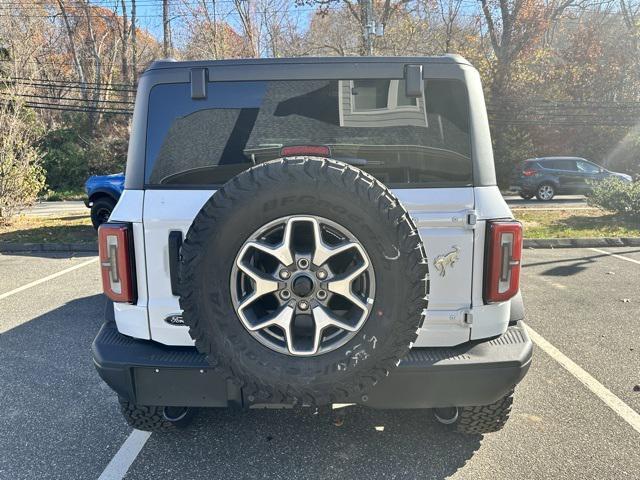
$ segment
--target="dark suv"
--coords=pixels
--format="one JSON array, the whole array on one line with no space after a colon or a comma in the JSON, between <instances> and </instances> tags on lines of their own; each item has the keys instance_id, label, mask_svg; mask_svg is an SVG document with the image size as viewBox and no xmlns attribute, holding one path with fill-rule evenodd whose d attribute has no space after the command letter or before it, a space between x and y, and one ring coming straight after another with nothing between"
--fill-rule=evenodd
<instances>
[{"instance_id":1,"label":"dark suv","mask_svg":"<svg viewBox=\"0 0 640 480\"><path fill-rule=\"evenodd\" d=\"M538 200L549 201L557 194L586 194L591 190L593 182L603 180L610 177L616 177L623 181L633 181L630 176L622 173L612 172L596 164L579 157L544 157L525 160L517 164L512 175L510 189L518 192L523 199L530 199L535 195Z\"/></svg>"}]
</instances>

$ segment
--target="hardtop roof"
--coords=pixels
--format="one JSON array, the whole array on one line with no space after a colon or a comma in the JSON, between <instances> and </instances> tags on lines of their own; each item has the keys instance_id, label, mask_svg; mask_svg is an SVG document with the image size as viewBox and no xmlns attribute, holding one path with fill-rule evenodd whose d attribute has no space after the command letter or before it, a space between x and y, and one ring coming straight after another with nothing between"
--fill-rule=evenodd
<instances>
[{"instance_id":1,"label":"hardtop roof","mask_svg":"<svg viewBox=\"0 0 640 480\"><path fill-rule=\"evenodd\" d=\"M392 57L388 56L370 57L351 56L347 57L302 57L280 58L255 58L212 60L197 60L179 61L172 59L165 59L154 61L146 70L186 68L200 68L220 66L259 65L280 65L303 64L335 64L364 63L402 63L455 64L471 65L463 56L451 54L441 56L414 56Z\"/></svg>"}]
</instances>

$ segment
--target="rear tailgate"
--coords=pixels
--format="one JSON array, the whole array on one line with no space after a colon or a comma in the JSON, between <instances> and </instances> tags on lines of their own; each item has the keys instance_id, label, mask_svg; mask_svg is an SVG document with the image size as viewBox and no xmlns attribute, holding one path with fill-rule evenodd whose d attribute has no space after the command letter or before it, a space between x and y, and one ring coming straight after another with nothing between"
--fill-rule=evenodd
<instances>
[{"instance_id":1,"label":"rear tailgate","mask_svg":"<svg viewBox=\"0 0 640 480\"><path fill-rule=\"evenodd\" d=\"M472 187L467 188L399 189L394 191L416 222L427 251L431 273L429 304L427 315L416 345L421 346L454 345L469 340L470 328L467 316L470 311L472 295L474 229L469 220L473 218L474 192ZM147 270L149 322L152 338L158 342L176 345L191 345L192 341L185 327L169 323L169 318L181 314L178 298L172 293L170 277L169 236L172 231L180 231L185 236L194 218L202 206L215 191L211 190L147 190L144 199L144 233L146 246L145 251Z\"/></svg>"}]
</instances>

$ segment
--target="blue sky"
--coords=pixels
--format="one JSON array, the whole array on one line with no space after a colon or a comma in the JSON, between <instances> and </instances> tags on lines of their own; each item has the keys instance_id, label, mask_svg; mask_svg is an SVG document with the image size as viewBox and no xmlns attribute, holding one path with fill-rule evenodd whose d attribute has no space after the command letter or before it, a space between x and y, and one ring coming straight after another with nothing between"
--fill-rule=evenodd
<instances>
[{"instance_id":1,"label":"blue sky","mask_svg":"<svg viewBox=\"0 0 640 480\"><path fill-rule=\"evenodd\" d=\"M148 30L155 37L159 40L162 40L163 31L162 24L162 0L136 0L137 9L138 23L139 27ZM309 17L314 9L307 6L297 9L303 18L300 19L300 27L305 29L308 24ZM90 0L92 4L97 5L115 10L115 5L118 4L118 13L120 13L120 0ZM180 28L180 20L174 18L171 24L174 33L174 37L180 37L177 34ZM170 3L178 4L185 1L194 3L198 0L170 0ZM237 28L233 17L228 17L226 21L233 27ZM218 4L228 4L231 0L218 0ZM130 14L131 0L126 0L129 15ZM295 12L296 8L293 0L291 0L291 11ZM179 39L174 38L174 42ZM208 0L211 4L212 0Z\"/></svg>"}]
</instances>

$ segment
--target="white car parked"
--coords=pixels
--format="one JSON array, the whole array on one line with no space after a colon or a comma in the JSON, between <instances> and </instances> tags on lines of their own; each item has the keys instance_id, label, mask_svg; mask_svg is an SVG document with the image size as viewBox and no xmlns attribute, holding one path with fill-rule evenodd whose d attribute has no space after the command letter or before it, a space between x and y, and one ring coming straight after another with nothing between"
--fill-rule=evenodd
<instances>
[{"instance_id":1,"label":"white car parked","mask_svg":"<svg viewBox=\"0 0 640 480\"><path fill-rule=\"evenodd\" d=\"M437 419L469 434L499 430L508 418L514 388L530 368L532 345L520 322L525 315L519 290L522 232L497 188L483 92L477 71L460 56L423 58L305 58L153 63L140 79L128 155L125 190L109 221L99 229L103 285L108 298L106 321L93 344L94 361L100 375L118 394L126 420L138 429L165 430L185 425L196 407L323 406L335 403L354 403L379 408L433 408Z\"/></svg>"}]
</instances>

